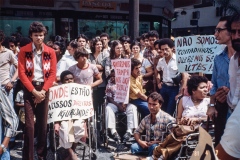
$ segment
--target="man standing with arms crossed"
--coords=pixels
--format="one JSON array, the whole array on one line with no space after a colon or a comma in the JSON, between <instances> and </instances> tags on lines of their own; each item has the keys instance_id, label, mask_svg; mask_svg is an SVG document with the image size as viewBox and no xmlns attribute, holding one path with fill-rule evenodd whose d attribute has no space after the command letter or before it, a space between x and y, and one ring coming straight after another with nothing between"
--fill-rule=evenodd
<instances>
[{"instance_id":1,"label":"man standing with arms crossed","mask_svg":"<svg viewBox=\"0 0 240 160\"><path fill-rule=\"evenodd\" d=\"M214 66L212 76L212 80L213 86L211 90L210 91L210 104L207 113L207 115L213 118L213 114L215 117L214 121L215 125L215 146L217 146L220 141L222 134L223 134L227 118L228 109L228 105L226 101L227 94L229 90L230 86L229 81L229 76L228 71L230 58L231 58L235 51L232 47L231 38L230 28L229 24L230 22L230 18L231 17L227 16L225 17L221 17L218 24L217 25L215 31L215 37L219 44L223 44L227 45L225 49L218 55L215 57L214 62Z\"/></svg>"},{"instance_id":2,"label":"man standing with arms crossed","mask_svg":"<svg viewBox=\"0 0 240 160\"><path fill-rule=\"evenodd\" d=\"M34 113L36 117L37 137L38 142L37 145L37 149L36 149L39 160L45 160L47 153L47 125L48 103L48 89L52 86L54 81L56 77L56 58L55 51L47 46L43 43L44 37L47 33L45 26L40 22L33 22L30 26L29 31L29 35L33 42L21 48L19 55L19 68L18 66L19 77L24 86L24 97L25 119L26 123L25 124L24 149L23 147L23 160L34 160L34 128Z\"/></svg>"}]
</instances>

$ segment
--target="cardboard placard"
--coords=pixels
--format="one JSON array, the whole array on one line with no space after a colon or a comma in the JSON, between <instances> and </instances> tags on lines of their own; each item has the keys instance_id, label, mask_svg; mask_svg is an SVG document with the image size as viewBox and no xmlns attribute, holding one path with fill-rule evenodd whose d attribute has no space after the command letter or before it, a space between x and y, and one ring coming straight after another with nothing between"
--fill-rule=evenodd
<instances>
[{"instance_id":1,"label":"cardboard placard","mask_svg":"<svg viewBox=\"0 0 240 160\"><path fill-rule=\"evenodd\" d=\"M88 85L83 85L75 83L67 83L69 84L65 84L57 86L51 87L49 90L48 119L48 123L52 123L52 122L65 120L76 119L86 119L93 116L94 112L92 100L92 91L90 86Z\"/></svg>"}]
</instances>

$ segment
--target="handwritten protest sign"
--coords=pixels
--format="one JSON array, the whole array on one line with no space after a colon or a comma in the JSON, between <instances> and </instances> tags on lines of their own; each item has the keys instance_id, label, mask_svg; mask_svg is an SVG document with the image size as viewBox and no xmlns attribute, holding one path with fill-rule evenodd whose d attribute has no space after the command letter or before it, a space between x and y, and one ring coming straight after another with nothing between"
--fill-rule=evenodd
<instances>
[{"instance_id":1,"label":"handwritten protest sign","mask_svg":"<svg viewBox=\"0 0 240 160\"><path fill-rule=\"evenodd\" d=\"M191 157L190 160L218 160L218 159L215 152L213 145L211 136L201 127L199 127L199 142L197 146L193 152Z\"/></svg>"},{"instance_id":2,"label":"handwritten protest sign","mask_svg":"<svg viewBox=\"0 0 240 160\"><path fill-rule=\"evenodd\" d=\"M48 108L49 106L48 115L48 123L65 120L76 119L86 119L92 116L93 116L94 112L92 101L92 96L91 87L87 85L83 85L74 83L67 83L69 84L65 84L53 87L49 89L49 103Z\"/></svg>"},{"instance_id":3,"label":"handwritten protest sign","mask_svg":"<svg viewBox=\"0 0 240 160\"><path fill-rule=\"evenodd\" d=\"M180 37L175 39L176 55L178 68L180 72L186 72L190 73L201 72L207 74L212 74L214 58L218 54L224 49L225 45L221 45L217 44L217 41L213 35L206 35L202 36L196 36Z\"/></svg>"},{"instance_id":4,"label":"handwritten protest sign","mask_svg":"<svg viewBox=\"0 0 240 160\"><path fill-rule=\"evenodd\" d=\"M115 76L116 88L117 88L116 92L116 96L114 97L114 101L123 102L121 103L127 104L129 101L129 94L130 84L131 66L131 60L129 59L118 59L114 60L111 60L112 66L115 71Z\"/></svg>"}]
</instances>

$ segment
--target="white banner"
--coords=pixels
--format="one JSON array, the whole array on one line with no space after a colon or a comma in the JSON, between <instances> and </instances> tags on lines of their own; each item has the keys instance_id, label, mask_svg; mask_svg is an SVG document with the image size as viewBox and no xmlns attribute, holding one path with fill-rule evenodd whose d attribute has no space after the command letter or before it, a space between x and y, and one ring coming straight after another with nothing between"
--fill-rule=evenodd
<instances>
[{"instance_id":1,"label":"white banner","mask_svg":"<svg viewBox=\"0 0 240 160\"><path fill-rule=\"evenodd\" d=\"M58 85L60 86L51 87L49 90L49 102L48 109L49 107L48 114L48 123L52 123L52 122L65 120L76 119L86 119L94 115L94 112L92 100L92 94L91 87L87 85L83 85L74 83L67 83L69 84Z\"/></svg>"},{"instance_id":2,"label":"white banner","mask_svg":"<svg viewBox=\"0 0 240 160\"><path fill-rule=\"evenodd\" d=\"M186 72L190 73L201 72L207 74L212 74L214 60L215 56L221 53L225 47L225 45L221 45L217 44L217 41L213 35L206 35L202 36L195 36L181 37L175 38L175 43L177 62L178 68L180 72Z\"/></svg>"},{"instance_id":3,"label":"white banner","mask_svg":"<svg viewBox=\"0 0 240 160\"><path fill-rule=\"evenodd\" d=\"M129 93L130 85L131 67L131 60L129 59L114 59L116 60L111 60L112 66L115 71L115 75L116 89L117 87L115 98L114 96L114 101L123 102L121 103L128 104L129 102Z\"/></svg>"}]
</instances>

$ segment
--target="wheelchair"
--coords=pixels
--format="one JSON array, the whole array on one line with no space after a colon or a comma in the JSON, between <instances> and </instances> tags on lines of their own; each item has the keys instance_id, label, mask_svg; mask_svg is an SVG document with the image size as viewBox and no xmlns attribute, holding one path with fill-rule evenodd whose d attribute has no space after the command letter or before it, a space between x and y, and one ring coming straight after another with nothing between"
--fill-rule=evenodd
<instances>
[{"instance_id":1,"label":"wheelchair","mask_svg":"<svg viewBox=\"0 0 240 160\"><path fill-rule=\"evenodd\" d=\"M79 145L83 146L82 151L82 153L78 152L78 151L76 152L78 156L82 154L82 160L86 159L85 158L86 151L88 148L89 156L88 154L89 160L93 160L97 159L97 153L96 155L97 149L97 135L96 118L96 114L94 114L94 115L86 120L88 134L87 141L85 142L79 141L78 144ZM52 151L54 154L54 160L62 160L63 157L61 148L63 147L59 146L59 135L55 134L54 129L54 123L49 124L50 128L49 130L50 132L50 147Z\"/></svg>"},{"instance_id":2,"label":"wheelchair","mask_svg":"<svg viewBox=\"0 0 240 160\"><path fill-rule=\"evenodd\" d=\"M108 148L109 143L116 143L117 147L115 151L115 153L119 154L120 151L124 151L123 150L128 143L133 144L131 143L136 141L135 140L133 136L126 142L127 141L115 141L112 137L108 128L106 128L106 107L108 103L107 100L107 96L104 97L104 102L101 107L102 109L100 115L101 113L101 124L100 129L101 127L100 133L103 144L104 147ZM116 125L116 129L118 133L121 138L122 140L125 133L126 133L127 127L127 117L126 113L122 112L117 112L115 113ZM137 117L138 115L138 122L140 118L140 115L138 112Z\"/></svg>"}]
</instances>

